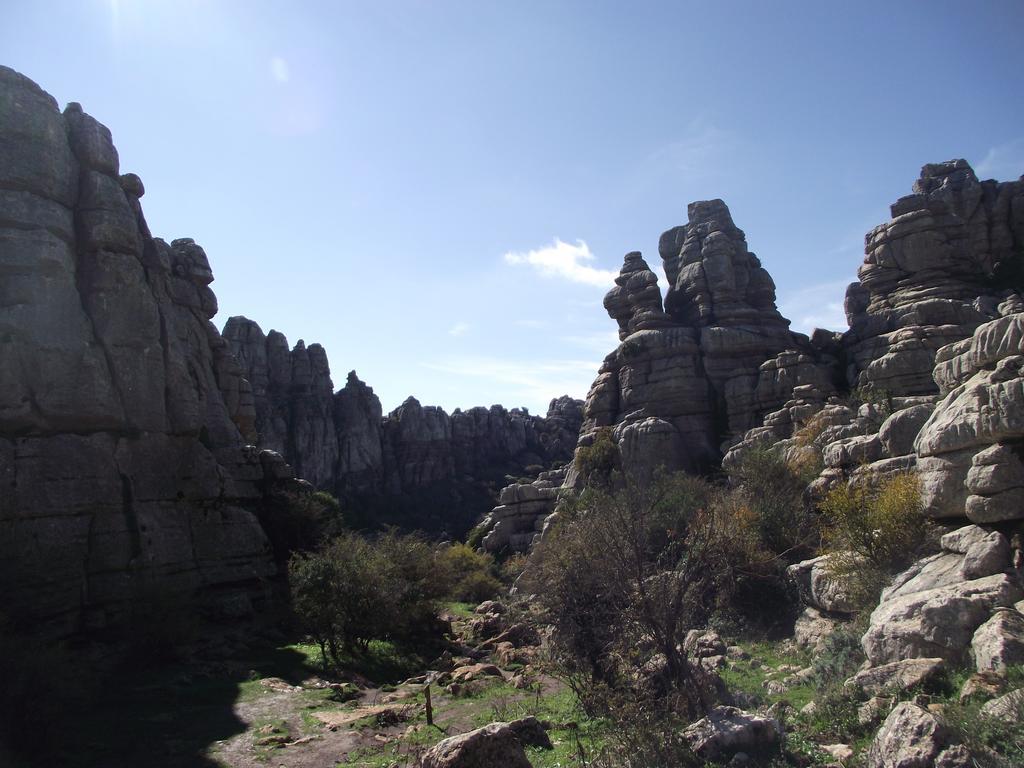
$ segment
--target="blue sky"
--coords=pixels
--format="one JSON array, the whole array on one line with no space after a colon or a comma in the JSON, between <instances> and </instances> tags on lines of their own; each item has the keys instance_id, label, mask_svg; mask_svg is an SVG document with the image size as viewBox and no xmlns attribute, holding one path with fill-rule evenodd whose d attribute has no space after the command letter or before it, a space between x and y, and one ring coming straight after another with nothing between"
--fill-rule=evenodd
<instances>
[{"instance_id":1,"label":"blue sky","mask_svg":"<svg viewBox=\"0 0 1024 768\"><path fill-rule=\"evenodd\" d=\"M780 308L799 330L842 326L842 292L862 259L863 233L887 218L887 205L908 191L922 164L965 156L983 177L1015 178L1024 172L1024 2L527 2L201 2L197 0L2 0L0 61L30 76L63 103L74 100L112 129L124 170L139 173L147 187L143 205L153 233L166 238L193 236L210 254L221 311L218 326L234 313L327 348L337 386L354 367L390 411L408 395L449 408L500 403L543 412L550 397L567 392L581 398L617 336L600 302L626 251L640 249L654 266L660 232L684 221L687 202L721 196L778 286Z\"/></svg>"}]
</instances>

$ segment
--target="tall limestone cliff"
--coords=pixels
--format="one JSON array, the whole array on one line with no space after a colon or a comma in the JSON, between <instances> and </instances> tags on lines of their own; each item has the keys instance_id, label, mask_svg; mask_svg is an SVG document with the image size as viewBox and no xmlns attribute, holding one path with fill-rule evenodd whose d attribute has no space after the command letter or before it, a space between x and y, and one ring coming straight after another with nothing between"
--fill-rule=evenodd
<instances>
[{"instance_id":1,"label":"tall limestone cliff","mask_svg":"<svg viewBox=\"0 0 1024 768\"><path fill-rule=\"evenodd\" d=\"M151 236L139 203L145 189L137 175L122 174L110 131L73 103L61 113L54 99L26 77L0 66L0 478L0 578L7 617L56 636L103 628L124 618L138 600L160 595L197 595L230 611L246 610L275 571L267 540L253 512L273 478L288 476L281 458L248 447L257 421L252 390L211 319L217 310L212 273L203 249L187 238L167 243Z\"/></svg>"},{"instance_id":2,"label":"tall limestone cliff","mask_svg":"<svg viewBox=\"0 0 1024 768\"><path fill-rule=\"evenodd\" d=\"M326 354L320 345L298 342L290 352L284 335L272 330L266 335L255 321L240 316L229 318L222 332L252 388L255 411L255 429L259 446L281 452L302 479L338 495L362 522L400 522L456 535L462 533L493 506L497 490L507 474L523 475L527 468L566 461L571 457L582 418L582 402L564 396L552 401L546 418L499 406L447 413L436 406L424 406L412 396L386 417L374 392L351 371L343 388L334 393Z\"/></svg>"},{"instance_id":3,"label":"tall limestone cliff","mask_svg":"<svg viewBox=\"0 0 1024 768\"><path fill-rule=\"evenodd\" d=\"M725 202L715 200L692 203L688 210L689 223L663 233L659 248L670 283L663 306L656 276L638 252L628 254L614 288L605 296L605 307L619 326L620 346L606 358L588 395L579 446L589 446L600 428L611 428L625 468L640 469L659 465L694 472L707 470L719 461L724 448L789 398L795 386L811 385L826 393L834 389L836 341L830 334L816 335L814 341L788 330L789 323L776 310L774 284L755 255L747 249L744 233L735 226ZM571 471L566 483L577 484L580 479Z\"/></svg>"}]
</instances>

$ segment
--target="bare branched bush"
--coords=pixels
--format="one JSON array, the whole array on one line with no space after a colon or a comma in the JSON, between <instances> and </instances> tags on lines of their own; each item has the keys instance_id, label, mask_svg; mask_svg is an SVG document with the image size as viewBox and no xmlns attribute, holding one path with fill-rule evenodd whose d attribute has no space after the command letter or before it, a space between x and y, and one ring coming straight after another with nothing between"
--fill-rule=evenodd
<instances>
[{"instance_id":1,"label":"bare branched bush","mask_svg":"<svg viewBox=\"0 0 1024 768\"><path fill-rule=\"evenodd\" d=\"M658 708L658 702L670 703L677 719L685 713L700 716L712 702L701 673L688 661L681 644L687 630L705 623L728 580L727 543L729 531L714 505L720 492L702 479L681 475L656 477L649 485L626 480L619 491L589 490L565 510L559 525L544 541L535 556L535 566L527 572L528 588L537 594L555 627L553 652L581 696L581 701L596 714L620 714L631 699L643 702L641 706Z\"/></svg>"}]
</instances>

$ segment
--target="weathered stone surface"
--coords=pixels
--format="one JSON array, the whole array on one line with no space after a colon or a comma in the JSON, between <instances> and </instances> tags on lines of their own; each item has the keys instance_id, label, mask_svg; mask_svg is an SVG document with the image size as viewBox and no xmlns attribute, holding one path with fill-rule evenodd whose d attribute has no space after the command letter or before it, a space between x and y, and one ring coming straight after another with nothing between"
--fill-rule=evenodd
<instances>
[{"instance_id":1,"label":"weathered stone surface","mask_svg":"<svg viewBox=\"0 0 1024 768\"><path fill-rule=\"evenodd\" d=\"M256 413L255 425L260 447L281 453L299 476L318 487L331 487L339 459L339 441L335 432L333 384L325 351L319 344L313 344L307 349L302 339L290 351L285 336L274 332L267 338L256 323L244 317L229 317L222 333L251 386Z\"/></svg>"},{"instance_id":2,"label":"weathered stone surface","mask_svg":"<svg viewBox=\"0 0 1024 768\"><path fill-rule=\"evenodd\" d=\"M726 761L738 752L743 752L749 755L764 755L778 749L782 738L782 728L777 720L746 712L735 707L717 706L706 717L688 726L681 734L697 757L707 761Z\"/></svg>"},{"instance_id":3,"label":"weathered stone surface","mask_svg":"<svg viewBox=\"0 0 1024 768\"><path fill-rule=\"evenodd\" d=\"M118 156L108 130L74 103L61 115L54 100L23 76L0 66L0 360L0 577L9 614L21 617L42 634L61 635L103 629L126 618L136 601L171 595L196 596L237 609L266 598L266 581L275 571L267 540L254 514L265 488L278 480L266 477L258 452L247 449L245 435L254 419L251 389L209 318L217 311L209 263L200 247L187 238L169 244L151 237L138 200L145 188L135 175L119 176Z\"/></svg>"},{"instance_id":4,"label":"weathered stone surface","mask_svg":"<svg viewBox=\"0 0 1024 768\"><path fill-rule=\"evenodd\" d=\"M862 670L847 681L845 685L861 689L872 697L887 692L892 693L906 690L932 681L944 672L946 664L942 658L908 658Z\"/></svg>"},{"instance_id":5,"label":"weathered stone surface","mask_svg":"<svg viewBox=\"0 0 1024 768\"><path fill-rule=\"evenodd\" d=\"M445 739L429 749L422 757L423 768L493 768L498 765L510 768L529 768L530 763L525 754L524 745L537 746L548 749L552 748L549 738L535 718L530 717L508 723L492 723L479 729Z\"/></svg>"},{"instance_id":6,"label":"weathered stone surface","mask_svg":"<svg viewBox=\"0 0 1024 768\"><path fill-rule=\"evenodd\" d=\"M940 347L968 338L978 325L994 318L1002 290L1015 287L1002 276L1011 272L1024 236L1024 220L1018 213L1024 193L1022 182L979 181L965 160L925 165L912 194L892 205L892 220L874 229L866 238L866 258L858 273L860 279L847 290L846 309L850 330L844 340L851 382L895 395L931 393L937 388L931 374Z\"/></svg>"},{"instance_id":7,"label":"weathered stone surface","mask_svg":"<svg viewBox=\"0 0 1024 768\"><path fill-rule=\"evenodd\" d=\"M895 457L913 453L914 449L914 440L934 409L934 405L928 404L921 404L896 411L884 421L879 429L878 437L885 453L890 457Z\"/></svg>"},{"instance_id":8,"label":"weathered stone surface","mask_svg":"<svg viewBox=\"0 0 1024 768\"><path fill-rule=\"evenodd\" d=\"M631 252L625 256L624 264L616 281L616 286L604 297L604 305L610 316L619 323L619 340L624 340L634 331L667 326L670 321L663 309L661 293L657 283L657 277L650 269L640 252Z\"/></svg>"},{"instance_id":9,"label":"weathered stone surface","mask_svg":"<svg viewBox=\"0 0 1024 768\"><path fill-rule=\"evenodd\" d=\"M688 207L688 224L664 233L659 246L669 283L663 312L656 277L637 252L629 254L612 291L605 297L606 308L619 325L621 345L606 358L587 398L579 447L588 445L598 428L613 427L625 471L648 470L659 464L671 470L703 471L718 463L722 449L760 421L764 414L791 400L795 387L813 387L817 393L832 392L838 342L827 334L817 334L817 347L805 336L789 332L789 323L775 309L775 286L755 255L748 251L744 234L737 228L722 200L695 202ZM571 471L566 484L577 485L581 479Z\"/></svg>"},{"instance_id":10,"label":"weathered stone surface","mask_svg":"<svg viewBox=\"0 0 1024 768\"><path fill-rule=\"evenodd\" d=\"M795 622L793 638L795 643L800 647L813 650L820 650L824 648L826 639L844 624L843 622L811 607L806 607Z\"/></svg>"},{"instance_id":11,"label":"weathered stone surface","mask_svg":"<svg viewBox=\"0 0 1024 768\"><path fill-rule=\"evenodd\" d=\"M971 641L971 649L977 670L981 672L993 671L999 673L1006 673L1008 666L1024 664L1024 616L1014 609L1009 608L995 611L990 619L978 628Z\"/></svg>"},{"instance_id":12,"label":"weathered stone surface","mask_svg":"<svg viewBox=\"0 0 1024 768\"><path fill-rule=\"evenodd\" d=\"M1024 715L1024 688L1021 688L985 703L980 711L983 716L1002 720L1013 723L1019 723Z\"/></svg>"},{"instance_id":13,"label":"weathered stone surface","mask_svg":"<svg viewBox=\"0 0 1024 768\"><path fill-rule=\"evenodd\" d=\"M894 578L891 586L883 591L879 605L871 615L869 627L862 639L862 645L872 666L916 658L940 658L956 663L963 661L975 631L989 619L995 609L1013 605L1024 593L1017 575L1009 570L1010 551L1002 534L986 531L977 526L967 526L944 536L941 541L943 551L919 561Z\"/></svg>"},{"instance_id":14,"label":"weathered stone surface","mask_svg":"<svg viewBox=\"0 0 1024 768\"><path fill-rule=\"evenodd\" d=\"M928 472L924 488L925 509L933 518L964 514L975 523L994 523L1024 518L1024 464L1020 461L1024 450L1024 344L1021 331L1024 315L1014 314L980 325L968 342L943 348L940 363L936 365L935 376L945 395L914 441L919 465Z\"/></svg>"},{"instance_id":15,"label":"weathered stone surface","mask_svg":"<svg viewBox=\"0 0 1024 768\"><path fill-rule=\"evenodd\" d=\"M825 555L798 563L787 567L787 575L797 586L801 599L804 604L826 612L851 613L855 608L851 598L841 580L834 577L829 568L831 555Z\"/></svg>"},{"instance_id":16,"label":"weathered stone surface","mask_svg":"<svg viewBox=\"0 0 1024 768\"><path fill-rule=\"evenodd\" d=\"M926 710L910 702L900 702L891 712L875 736L868 753L867 764L870 768L932 768L939 756L949 743L949 731L943 722Z\"/></svg>"},{"instance_id":17,"label":"weathered stone surface","mask_svg":"<svg viewBox=\"0 0 1024 768\"><path fill-rule=\"evenodd\" d=\"M510 551L515 552L527 552L542 530L545 519L554 512L560 489L568 471L563 468L540 473L537 479L530 483L518 483L504 487L500 494L499 503L478 526L485 532L480 545L488 552Z\"/></svg>"}]
</instances>

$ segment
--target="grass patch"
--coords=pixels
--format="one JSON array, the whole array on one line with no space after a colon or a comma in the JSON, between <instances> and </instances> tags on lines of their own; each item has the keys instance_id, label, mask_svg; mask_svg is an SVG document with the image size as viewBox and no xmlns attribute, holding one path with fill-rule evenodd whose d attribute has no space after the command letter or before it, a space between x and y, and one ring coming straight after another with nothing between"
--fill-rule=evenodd
<instances>
[{"instance_id":1,"label":"grass patch","mask_svg":"<svg viewBox=\"0 0 1024 768\"><path fill-rule=\"evenodd\" d=\"M442 612L446 612L458 618L470 620L478 617L474 612L475 605L470 603L453 601L442 604Z\"/></svg>"}]
</instances>

